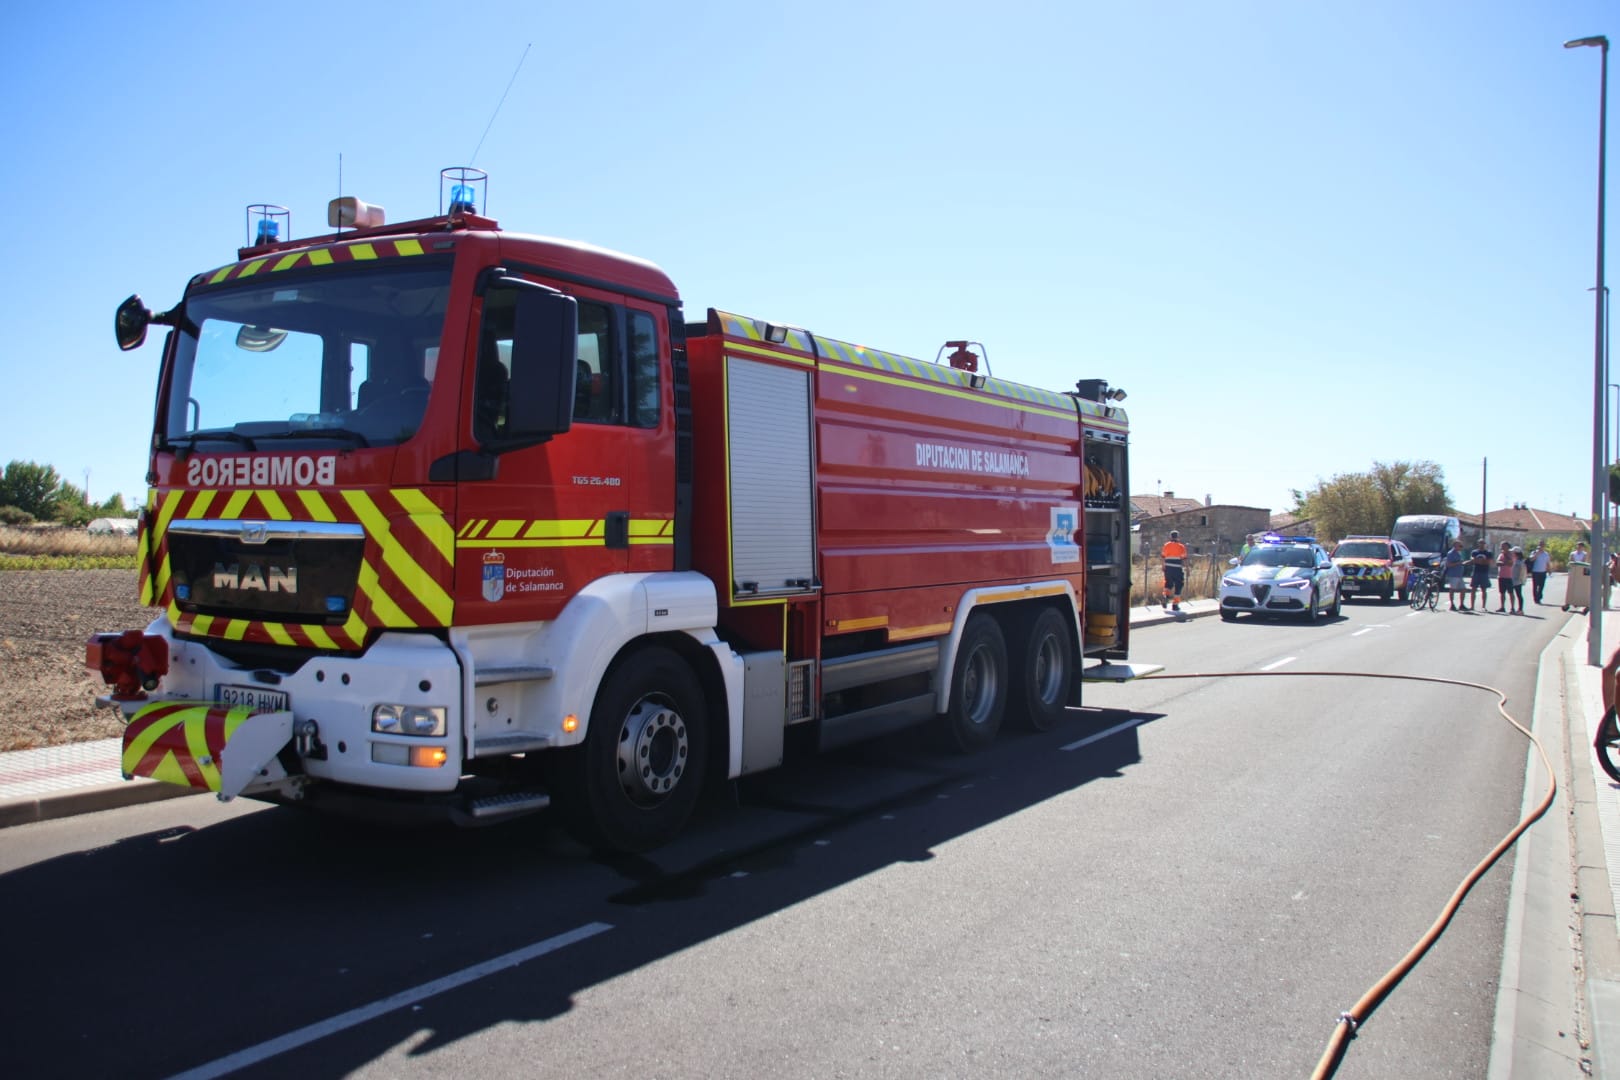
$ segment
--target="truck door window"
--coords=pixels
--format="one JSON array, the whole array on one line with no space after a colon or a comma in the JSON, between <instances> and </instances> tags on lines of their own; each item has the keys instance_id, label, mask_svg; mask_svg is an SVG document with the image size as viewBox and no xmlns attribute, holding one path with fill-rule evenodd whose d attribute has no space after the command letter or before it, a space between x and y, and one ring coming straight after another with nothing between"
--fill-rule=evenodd
<instances>
[{"instance_id":1,"label":"truck door window","mask_svg":"<svg viewBox=\"0 0 1620 1080\"><path fill-rule=\"evenodd\" d=\"M646 312L630 311L628 315L632 422L636 427L658 427L660 407L659 371L659 357L655 321Z\"/></svg>"},{"instance_id":2,"label":"truck door window","mask_svg":"<svg viewBox=\"0 0 1620 1080\"><path fill-rule=\"evenodd\" d=\"M619 398L612 330L612 311L608 306L581 300L578 305L578 334L579 348L576 370L574 420L590 422L620 422Z\"/></svg>"}]
</instances>

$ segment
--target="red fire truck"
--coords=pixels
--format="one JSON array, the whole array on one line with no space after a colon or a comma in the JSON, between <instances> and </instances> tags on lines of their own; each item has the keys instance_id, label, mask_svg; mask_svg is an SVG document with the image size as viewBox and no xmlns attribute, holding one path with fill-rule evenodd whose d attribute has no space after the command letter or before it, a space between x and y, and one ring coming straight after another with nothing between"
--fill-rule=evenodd
<instances>
[{"instance_id":1,"label":"red fire truck","mask_svg":"<svg viewBox=\"0 0 1620 1080\"><path fill-rule=\"evenodd\" d=\"M441 180L441 215L394 225L356 198L334 200L327 235L286 241L282 208L256 206L258 236L232 263L192 277L176 307L155 315L133 296L116 313L120 347L138 347L151 323L167 326L139 548L141 600L162 610L150 627L92 637L87 658L126 715L123 770L218 794L487 822L552 805L576 834L594 846L637 851L668 841L685 823L704 785L778 766L790 748L825 748L924 723L963 752L987 745L1006 716L1043 731L1078 701L1081 677L1128 678L1129 528L1124 394L1093 378L1062 394L991 377L982 345L953 341L930 363L840 341L797 326L710 310L689 322L674 283L652 263L582 244L503 231L479 210L475 185Z\"/></svg>"}]
</instances>

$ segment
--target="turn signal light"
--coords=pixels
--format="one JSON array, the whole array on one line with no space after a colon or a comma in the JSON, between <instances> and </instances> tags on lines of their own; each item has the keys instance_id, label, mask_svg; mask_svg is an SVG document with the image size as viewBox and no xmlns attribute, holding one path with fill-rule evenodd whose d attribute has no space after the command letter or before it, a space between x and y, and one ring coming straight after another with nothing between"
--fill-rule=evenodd
<instances>
[{"instance_id":1,"label":"turn signal light","mask_svg":"<svg viewBox=\"0 0 1620 1080\"><path fill-rule=\"evenodd\" d=\"M442 747L411 747L410 752L410 766L417 767L436 768L444 765L447 759L446 750Z\"/></svg>"}]
</instances>

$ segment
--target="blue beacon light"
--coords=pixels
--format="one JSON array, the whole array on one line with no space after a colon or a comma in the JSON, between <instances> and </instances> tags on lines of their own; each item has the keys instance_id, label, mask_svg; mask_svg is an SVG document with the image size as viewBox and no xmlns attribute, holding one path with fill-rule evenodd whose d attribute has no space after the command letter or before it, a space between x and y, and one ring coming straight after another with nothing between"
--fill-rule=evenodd
<instances>
[{"instance_id":1,"label":"blue beacon light","mask_svg":"<svg viewBox=\"0 0 1620 1080\"><path fill-rule=\"evenodd\" d=\"M467 212L477 213L476 198L474 190L471 185L458 183L452 186L450 204L450 213Z\"/></svg>"},{"instance_id":2,"label":"blue beacon light","mask_svg":"<svg viewBox=\"0 0 1620 1080\"><path fill-rule=\"evenodd\" d=\"M279 223L267 217L259 220L257 224L257 233L256 246L274 243L279 240Z\"/></svg>"}]
</instances>

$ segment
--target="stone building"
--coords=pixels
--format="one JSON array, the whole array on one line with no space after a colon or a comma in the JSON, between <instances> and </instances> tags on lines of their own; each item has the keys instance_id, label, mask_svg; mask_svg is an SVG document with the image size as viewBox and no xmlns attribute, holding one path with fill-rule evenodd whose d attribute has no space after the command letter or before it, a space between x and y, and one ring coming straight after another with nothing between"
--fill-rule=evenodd
<instances>
[{"instance_id":1,"label":"stone building","mask_svg":"<svg viewBox=\"0 0 1620 1080\"><path fill-rule=\"evenodd\" d=\"M1176 500L1193 504L1151 516L1133 517L1137 554L1157 556L1172 529L1176 530L1191 555L1235 556L1250 534L1267 532L1271 513L1263 508L1197 502L1193 500ZM1133 511L1150 497L1132 496ZM1167 500L1173 496L1167 492L1163 498Z\"/></svg>"}]
</instances>

